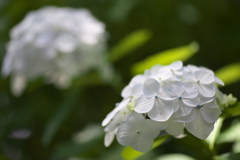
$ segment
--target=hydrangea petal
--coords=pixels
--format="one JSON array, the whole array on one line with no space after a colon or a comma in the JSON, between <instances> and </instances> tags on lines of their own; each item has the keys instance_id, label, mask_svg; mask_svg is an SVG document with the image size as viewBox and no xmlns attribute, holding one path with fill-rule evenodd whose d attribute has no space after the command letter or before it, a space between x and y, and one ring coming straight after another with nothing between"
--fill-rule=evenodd
<instances>
[{"instance_id":1,"label":"hydrangea petal","mask_svg":"<svg viewBox=\"0 0 240 160\"><path fill-rule=\"evenodd\" d=\"M200 94L205 97L213 97L215 94L215 87L216 87L213 83L211 84L203 84L205 85L201 84L198 84L198 89Z\"/></svg>"},{"instance_id":2,"label":"hydrangea petal","mask_svg":"<svg viewBox=\"0 0 240 160\"><path fill-rule=\"evenodd\" d=\"M128 97L130 97L132 93L132 89L135 85L140 84L142 84L146 78L146 77L142 75L138 75L134 77L133 78L129 84L129 85L126 86L122 91L121 96L125 98Z\"/></svg>"},{"instance_id":3,"label":"hydrangea petal","mask_svg":"<svg viewBox=\"0 0 240 160\"><path fill-rule=\"evenodd\" d=\"M174 111L174 104L176 104L171 101L168 101L162 100L158 98L155 102L154 105L154 106L151 111L148 112L148 116L153 120L158 121L166 121L170 118Z\"/></svg>"},{"instance_id":4,"label":"hydrangea petal","mask_svg":"<svg viewBox=\"0 0 240 160\"><path fill-rule=\"evenodd\" d=\"M151 72L154 74L157 74L160 70L162 67L161 65L156 65L151 68Z\"/></svg>"},{"instance_id":5,"label":"hydrangea petal","mask_svg":"<svg viewBox=\"0 0 240 160\"><path fill-rule=\"evenodd\" d=\"M143 92L143 85L142 84L139 84L135 85L132 89L132 94L134 97L138 97L142 96Z\"/></svg>"},{"instance_id":6,"label":"hydrangea petal","mask_svg":"<svg viewBox=\"0 0 240 160\"><path fill-rule=\"evenodd\" d=\"M163 84L162 87L162 89L161 89L159 94L158 95L159 98L166 100L174 100L178 97L175 95L176 96L168 94L167 89L167 85Z\"/></svg>"},{"instance_id":7,"label":"hydrangea petal","mask_svg":"<svg viewBox=\"0 0 240 160\"><path fill-rule=\"evenodd\" d=\"M202 115L206 122L211 123L212 123L216 122L219 117L219 116L221 113L221 109L217 106L215 106L213 102L206 104L201 108L200 109Z\"/></svg>"},{"instance_id":8,"label":"hydrangea petal","mask_svg":"<svg viewBox=\"0 0 240 160\"><path fill-rule=\"evenodd\" d=\"M204 70L201 70L194 72L194 74L196 78L196 79L200 81L200 83L205 84L209 84L213 82L214 82L215 78L214 75Z\"/></svg>"},{"instance_id":9,"label":"hydrangea petal","mask_svg":"<svg viewBox=\"0 0 240 160\"><path fill-rule=\"evenodd\" d=\"M157 77L158 77L159 80L165 80L169 79L172 75L172 72L168 71L163 71L159 73Z\"/></svg>"},{"instance_id":10,"label":"hydrangea petal","mask_svg":"<svg viewBox=\"0 0 240 160\"><path fill-rule=\"evenodd\" d=\"M128 117L126 121L121 124L117 132L117 139L119 143L125 146L132 146L132 148L136 150L141 152L145 152L151 149L153 142L153 138L150 138L157 136L159 131L155 129L151 128L149 129L151 130L145 130L146 124L145 122L147 121L142 115L135 112L132 112Z\"/></svg>"},{"instance_id":11,"label":"hydrangea petal","mask_svg":"<svg viewBox=\"0 0 240 160\"><path fill-rule=\"evenodd\" d=\"M143 127L145 124L145 119L142 114L137 113L133 111L128 115L126 122L125 120L125 124L131 128L138 128L138 129Z\"/></svg>"},{"instance_id":12,"label":"hydrangea petal","mask_svg":"<svg viewBox=\"0 0 240 160\"><path fill-rule=\"evenodd\" d=\"M190 115L189 113L188 115L176 118L175 117L176 122L191 122L195 119L196 113L196 108L192 108L191 113L190 111Z\"/></svg>"},{"instance_id":13,"label":"hydrangea petal","mask_svg":"<svg viewBox=\"0 0 240 160\"><path fill-rule=\"evenodd\" d=\"M200 94L198 97L200 98L200 104L198 105L203 105L213 101L214 99L214 97L205 97Z\"/></svg>"},{"instance_id":14,"label":"hydrangea petal","mask_svg":"<svg viewBox=\"0 0 240 160\"><path fill-rule=\"evenodd\" d=\"M224 86L224 82L216 76L215 77L215 81L214 82L222 86Z\"/></svg>"},{"instance_id":15,"label":"hydrangea petal","mask_svg":"<svg viewBox=\"0 0 240 160\"><path fill-rule=\"evenodd\" d=\"M167 125L167 123L165 122L159 122L147 119L146 118L145 124L143 129L142 129L144 136L145 137L149 139L153 139L157 137L159 135L160 131L166 129Z\"/></svg>"},{"instance_id":16,"label":"hydrangea petal","mask_svg":"<svg viewBox=\"0 0 240 160\"><path fill-rule=\"evenodd\" d=\"M109 113L103 121L102 124L102 126L106 126L115 115L115 114L127 105L130 100L130 98L126 98L128 99L123 99L120 103L113 111Z\"/></svg>"},{"instance_id":17,"label":"hydrangea petal","mask_svg":"<svg viewBox=\"0 0 240 160\"><path fill-rule=\"evenodd\" d=\"M194 76L193 72L191 72L191 70L186 67L183 67L183 80L188 81L195 81L196 80Z\"/></svg>"},{"instance_id":18,"label":"hydrangea petal","mask_svg":"<svg viewBox=\"0 0 240 160\"><path fill-rule=\"evenodd\" d=\"M200 65L199 69L207 72L213 75L214 75L214 72L211 70L205 67L201 66Z\"/></svg>"},{"instance_id":19,"label":"hydrangea petal","mask_svg":"<svg viewBox=\"0 0 240 160\"><path fill-rule=\"evenodd\" d=\"M131 112L130 113L127 107L117 113L114 117L108 124L104 129L105 132L108 132L116 130L120 125L123 121L125 121Z\"/></svg>"},{"instance_id":20,"label":"hydrangea petal","mask_svg":"<svg viewBox=\"0 0 240 160\"><path fill-rule=\"evenodd\" d=\"M195 118L192 122L186 123L185 122L186 128L187 130L195 136L199 138L200 139L206 139L213 130L214 126L214 124L212 123L207 123L203 118L200 112L201 111L197 111L196 113L196 117Z\"/></svg>"},{"instance_id":21,"label":"hydrangea petal","mask_svg":"<svg viewBox=\"0 0 240 160\"><path fill-rule=\"evenodd\" d=\"M190 114L190 113L192 109L192 107L189 107L184 104L185 103L179 102L180 105L178 110L176 112L175 111L173 116L176 117L180 117L185 116L189 114Z\"/></svg>"},{"instance_id":22,"label":"hydrangea petal","mask_svg":"<svg viewBox=\"0 0 240 160\"><path fill-rule=\"evenodd\" d=\"M155 98L153 97L147 98L149 97L140 97L140 99L139 97L135 103L134 108L134 109L136 112L141 113L146 113L150 111L153 107L155 100Z\"/></svg>"},{"instance_id":23,"label":"hydrangea petal","mask_svg":"<svg viewBox=\"0 0 240 160\"><path fill-rule=\"evenodd\" d=\"M159 122L148 119L147 119L145 123L146 132L147 131L148 131L152 130L157 131L158 135L160 133L158 132L167 128L167 122ZM154 137L153 135L152 137Z\"/></svg>"},{"instance_id":24,"label":"hydrangea petal","mask_svg":"<svg viewBox=\"0 0 240 160\"><path fill-rule=\"evenodd\" d=\"M183 123L179 122L175 122L171 120L170 120L166 122L168 123L166 124L168 124L166 129L165 131L169 134L175 136L177 136L183 133L184 125Z\"/></svg>"},{"instance_id":25,"label":"hydrangea petal","mask_svg":"<svg viewBox=\"0 0 240 160\"><path fill-rule=\"evenodd\" d=\"M111 132L106 132L105 136L104 137L104 145L105 147L109 147L113 141L115 136L115 132L113 131Z\"/></svg>"},{"instance_id":26,"label":"hydrangea petal","mask_svg":"<svg viewBox=\"0 0 240 160\"><path fill-rule=\"evenodd\" d=\"M152 147L154 140L152 139L146 139L146 138L142 136L138 136L138 137L134 139L134 143L131 145L133 149L134 149L140 152L145 152L149 151Z\"/></svg>"},{"instance_id":27,"label":"hydrangea petal","mask_svg":"<svg viewBox=\"0 0 240 160\"><path fill-rule=\"evenodd\" d=\"M147 78L143 75L137 75L132 79L131 83L138 84L139 84L143 83L146 79Z\"/></svg>"},{"instance_id":28,"label":"hydrangea petal","mask_svg":"<svg viewBox=\"0 0 240 160\"><path fill-rule=\"evenodd\" d=\"M182 102L186 105L191 107L195 107L200 104L200 98L198 97L190 99L184 99L186 98L182 99Z\"/></svg>"},{"instance_id":29,"label":"hydrangea petal","mask_svg":"<svg viewBox=\"0 0 240 160\"><path fill-rule=\"evenodd\" d=\"M145 81L143 85L143 93L147 96L156 96L158 93L160 89L160 85L158 81L152 78L150 78L146 80Z\"/></svg>"},{"instance_id":30,"label":"hydrangea petal","mask_svg":"<svg viewBox=\"0 0 240 160\"><path fill-rule=\"evenodd\" d=\"M124 98L130 97L131 95L131 88L128 84L126 87L125 86L121 93L121 96Z\"/></svg>"},{"instance_id":31,"label":"hydrangea petal","mask_svg":"<svg viewBox=\"0 0 240 160\"><path fill-rule=\"evenodd\" d=\"M197 97L198 94L198 90L197 86L194 82L186 81L185 83L184 81L185 89L185 90L181 96L181 97L186 98L193 98Z\"/></svg>"},{"instance_id":32,"label":"hydrangea petal","mask_svg":"<svg viewBox=\"0 0 240 160\"><path fill-rule=\"evenodd\" d=\"M148 70L145 70L144 73L145 78L146 77L150 77L152 75L152 71Z\"/></svg>"},{"instance_id":33,"label":"hydrangea petal","mask_svg":"<svg viewBox=\"0 0 240 160\"><path fill-rule=\"evenodd\" d=\"M180 97L183 93L185 89L185 87L183 83L179 81L171 81L173 82L168 82L168 85L165 86L168 86L164 88L169 95L174 97L175 96L176 98Z\"/></svg>"},{"instance_id":34,"label":"hydrangea petal","mask_svg":"<svg viewBox=\"0 0 240 160\"><path fill-rule=\"evenodd\" d=\"M117 137L117 141L122 145L127 146L131 146L134 142L137 137L136 136L137 134L135 129L128 126L126 123L122 123L118 129L116 139Z\"/></svg>"},{"instance_id":35,"label":"hydrangea petal","mask_svg":"<svg viewBox=\"0 0 240 160\"><path fill-rule=\"evenodd\" d=\"M187 65L187 69L188 69L193 73L200 70L197 66L193 65Z\"/></svg>"},{"instance_id":36,"label":"hydrangea petal","mask_svg":"<svg viewBox=\"0 0 240 160\"><path fill-rule=\"evenodd\" d=\"M176 61L170 64L170 68L173 70L180 70L183 66L183 65L182 61Z\"/></svg>"}]
</instances>

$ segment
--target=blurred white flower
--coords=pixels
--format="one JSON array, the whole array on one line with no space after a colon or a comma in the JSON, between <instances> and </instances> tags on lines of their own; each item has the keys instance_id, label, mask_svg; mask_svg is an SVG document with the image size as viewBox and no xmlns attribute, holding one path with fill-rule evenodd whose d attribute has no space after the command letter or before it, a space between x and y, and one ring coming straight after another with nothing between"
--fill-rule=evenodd
<instances>
[{"instance_id":1,"label":"blurred white flower","mask_svg":"<svg viewBox=\"0 0 240 160\"><path fill-rule=\"evenodd\" d=\"M31 135L32 131L27 129L19 129L21 130L16 130L11 133L9 137L19 139L26 139Z\"/></svg>"},{"instance_id":2,"label":"blurred white flower","mask_svg":"<svg viewBox=\"0 0 240 160\"><path fill-rule=\"evenodd\" d=\"M24 88L27 80L40 76L44 76L48 82L53 83L60 87L66 87L70 85L72 79L76 76L82 74L91 68L96 68L103 72L102 74L108 75L109 70L108 65L105 59L106 39L105 25L94 17L88 10L84 9L58 8L56 7L47 7L28 13L23 21L12 29L10 37L11 39L7 47L7 53L4 60L2 72L5 76L12 75L12 90L15 95L20 95Z\"/></svg>"},{"instance_id":3,"label":"blurred white flower","mask_svg":"<svg viewBox=\"0 0 240 160\"><path fill-rule=\"evenodd\" d=\"M118 142L125 146L132 146L135 150L143 152L150 150L154 139L160 134L161 130L165 130L165 133L175 136L183 135L184 127L193 135L201 139L206 139L212 131L215 123L221 114L221 110L216 101L221 101L223 96L219 96L220 92L217 88L216 84L224 85L222 81L214 75L214 72L206 68L189 65L185 68L181 61L177 61L167 66L154 66L151 70L146 70L144 74L135 76L131 81L130 84L125 87L122 92L123 101L112 112L107 115L102 124L105 128L106 135L105 138L105 142L109 142L104 146L109 146L116 135Z\"/></svg>"}]
</instances>

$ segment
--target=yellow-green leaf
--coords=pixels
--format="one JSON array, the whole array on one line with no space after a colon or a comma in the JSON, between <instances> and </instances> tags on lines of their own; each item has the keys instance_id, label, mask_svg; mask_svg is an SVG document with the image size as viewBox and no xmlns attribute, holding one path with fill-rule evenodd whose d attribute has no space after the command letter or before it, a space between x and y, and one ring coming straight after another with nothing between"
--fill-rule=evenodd
<instances>
[{"instance_id":1,"label":"yellow-green leaf","mask_svg":"<svg viewBox=\"0 0 240 160\"><path fill-rule=\"evenodd\" d=\"M166 65L171 63L174 61L178 60L185 61L191 57L198 51L199 47L198 43L194 42L191 43L191 44L184 46L168 50L155 54L142 61L137 63L132 66L132 73L135 74L133 75L142 73L147 69L148 69L157 64Z\"/></svg>"},{"instance_id":2,"label":"yellow-green leaf","mask_svg":"<svg viewBox=\"0 0 240 160\"><path fill-rule=\"evenodd\" d=\"M135 160L144 154L146 153L142 152L139 152L133 149L129 146L127 147L125 147L122 153L122 156L124 160ZM153 149L159 146L169 138L169 136L162 136L164 137L157 138L154 143L152 149Z\"/></svg>"},{"instance_id":3,"label":"yellow-green leaf","mask_svg":"<svg viewBox=\"0 0 240 160\"><path fill-rule=\"evenodd\" d=\"M128 35L115 46L110 50L109 54L109 58L110 62L114 62L125 56L130 53L136 49L140 47L150 39L152 35L151 31L147 29L141 29L143 30L138 30L133 32Z\"/></svg>"},{"instance_id":4,"label":"yellow-green leaf","mask_svg":"<svg viewBox=\"0 0 240 160\"><path fill-rule=\"evenodd\" d=\"M232 64L225 66L221 68L217 71L215 72L217 77L218 77L226 84L224 85L228 85L236 82L240 80L240 63L236 63Z\"/></svg>"}]
</instances>

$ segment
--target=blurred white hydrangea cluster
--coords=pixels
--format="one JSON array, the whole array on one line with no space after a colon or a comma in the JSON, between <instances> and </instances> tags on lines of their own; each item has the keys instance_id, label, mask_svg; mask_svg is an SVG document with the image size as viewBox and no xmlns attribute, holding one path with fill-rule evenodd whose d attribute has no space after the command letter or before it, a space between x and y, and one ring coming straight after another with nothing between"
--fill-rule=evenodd
<instances>
[{"instance_id":1,"label":"blurred white hydrangea cluster","mask_svg":"<svg viewBox=\"0 0 240 160\"><path fill-rule=\"evenodd\" d=\"M3 63L2 73L7 76L11 74L13 76L12 83L12 89L14 94L17 95L21 94L26 84L27 80L40 76L44 76L48 82L53 83L60 87L67 87L74 76L81 74L93 67L107 72L106 62L104 53L106 49L106 38L105 25L94 17L88 10L84 9L58 8L56 7L47 7L34 11L30 12L21 23L16 26L11 30L10 41L7 47L7 53Z\"/></svg>"},{"instance_id":2,"label":"blurred white hydrangea cluster","mask_svg":"<svg viewBox=\"0 0 240 160\"><path fill-rule=\"evenodd\" d=\"M220 92L218 89L216 84L225 85L220 79L215 76L213 71L203 67L198 67L193 65L183 66L182 61L176 61L169 65L165 66L154 66L151 70L146 70L144 74L135 76L127 86L123 89L122 94L123 99L116 107L113 111L109 113L103 121L101 125L105 126L105 146L110 146L116 134L117 141L123 146L130 146L134 149L141 152L145 152L151 149L155 138L159 136L160 132L163 131L170 135L177 136L183 133L185 127L192 134L198 138L202 139L206 139L212 131L215 123L221 113L221 110L216 101L217 100L217 96Z\"/></svg>"}]
</instances>

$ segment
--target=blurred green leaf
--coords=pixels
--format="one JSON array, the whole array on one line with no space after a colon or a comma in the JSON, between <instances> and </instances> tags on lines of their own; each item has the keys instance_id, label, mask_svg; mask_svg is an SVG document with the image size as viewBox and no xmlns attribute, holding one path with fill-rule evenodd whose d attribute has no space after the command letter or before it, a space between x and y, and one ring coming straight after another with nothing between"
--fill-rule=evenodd
<instances>
[{"instance_id":1,"label":"blurred green leaf","mask_svg":"<svg viewBox=\"0 0 240 160\"><path fill-rule=\"evenodd\" d=\"M221 117L228 118L238 116L240 115L240 102L237 102L233 105L231 105L224 109L223 113L222 113Z\"/></svg>"},{"instance_id":2,"label":"blurred green leaf","mask_svg":"<svg viewBox=\"0 0 240 160\"><path fill-rule=\"evenodd\" d=\"M182 154L167 154L160 156L155 159L156 160L195 160L195 159L189 156Z\"/></svg>"},{"instance_id":3,"label":"blurred green leaf","mask_svg":"<svg viewBox=\"0 0 240 160\"><path fill-rule=\"evenodd\" d=\"M239 160L240 154L240 153L229 153L219 156L214 157L214 160Z\"/></svg>"},{"instance_id":4,"label":"blurred green leaf","mask_svg":"<svg viewBox=\"0 0 240 160\"><path fill-rule=\"evenodd\" d=\"M236 124L233 124L227 129L221 133L217 139L217 141L215 142L220 143L231 142L240 141L240 121L236 122L234 123Z\"/></svg>"},{"instance_id":5,"label":"blurred green leaf","mask_svg":"<svg viewBox=\"0 0 240 160\"><path fill-rule=\"evenodd\" d=\"M217 77L218 77L226 84L224 85L228 85L236 82L240 80L240 63L235 63L233 64L232 64L225 66L221 68L215 72Z\"/></svg>"},{"instance_id":6,"label":"blurred green leaf","mask_svg":"<svg viewBox=\"0 0 240 160\"><path fill-rule=\"evenodd\" d=\"M240 153L240 141L235 141L232 148L232 152L235 153Z\"/></svg>"},{"instance_id":7,"label":"blurred green leaf","mask_svg":"<svg viewBox=\"0 0 240 160\"><path fill-rule=\"evenodd\" d=\"M134 160L145 154L144 152L139 152L133 149L131 148L133 147L128 146L127 148L126 146L122 152L122 156L124 160ZM166 141L169 137L170 136L162 136L164 137L160 137L156 139L153 145L152 149L153 149L159 146Z\"/></svg>"},{"instance_id":8,"label":"blurred green leaf","mask_svg":"<svg viewBox=\"0 0 240 160\"><path fill-rule=\"evenodd\" d=\"M214 129L210 135L207 139L207 140L209 143L209 147L211 151L214 151L214 145L216 140L220 133L220 132L224 119L223 117L220 117L217 121L214 126Z\"/></svg>"},{"instance_id":9,"label":"blurred green leaf","mask_svg":"<svg viewBox=\"0 0 240 160\"><path fill-rule=\"evenodd\" d=\"M89 141L81 143L71 142L73 141L62 143L63 144L58 144L55 149L51 157L51 159L57 159L55 160L62 159L66 159L72 156L81 155L89 151L92 152L93 152L95 147L97 147L97 144L102 141L103 137L103 134L99 134L98 136L94 138Z\"/></svg>"},{"instance_id":10,"label":"blurred green leaf","mask_svg":"<svg viewBox=\"0 0 240 160\"><path fill-rule=\"evenodd\" d=\"M113 160L113 156L114 158L114 160L123 160L122 156L120 155L122 154L120 154L124 147L118 144L115 146L114 146L107 148L108 149L102 151L101 154L101 156L97 159L102 160Z\"/></svg>"},{"instance_id":11,"label":"blurred green leaf","mask_svg":"<svg viewBox=\"0 0 240 160\"><path fill-rule=\"evenodd\" d=\"M134 8L140 1L138 0L130 0L132 1L126 0L116 0L115 2L108 12L107 16L108 16L110 20L117 23L121 23L126 17L133 7Z\"/></svg>"},{"instance_id":12,"label":"blurred green leaf","mask_svg":"<svg viewBox=\"0 0 240 160\"><path fill-rule=\"evenodd\" d=\"M193 42L188 45L172 49L161 52L148 57L148 58L142 61L137 63L132 66L132 73L134 74L138 74L142 73L147 69L148 69L157 64L166 65L172 63L173 61L180 60L185 61L191 57L198 51L199 47L198 43L194 42Z\"/></svg>"},{"instance_id":13,"label":"blurred green leaf","mask_svg":"<svg viewBox=\"0 0 240 160\"><path fill-rule=\"evenodd\" d=\"M147 29L141 29L143 30L138 30L133 32L128 35L115 46L110 50L109 55L109 60L112 62L114 62L120 59L130 53L136 49L140 47L150 39L152 35L151 31Z\"/></svg>"},{"instance_id":14,"label":"blurred green leaf","mask_svg":"<svg viewBox=\"0 0 240 160\"><path fill-rule=\"evenodd\" d=\"M96 73L98 72L89 72L83 75L79 75L81 76L74 78L76 79L73 79L71 86L73 88L80 88L84 86L90 86L99 85L103 84L103 83L99 75L99 74Z\"/></svg>"},{"instance_id":15,"label":"blurred green leaf","mask_svg":"<svg viewBox=\"0 0 240 160\"><path fill-rule=\"evenodd\" d=\"M65 97L57 110L55 115L53 115L52 119L50 119L45 128L44 133L42 137L42 144L45 146L49 145L49 144L56 133L60 126L68 116L70 113L70 112L74 105L74 103L76 100L78 96L77 96L79 92L77 91L79 90L74 90L74 91Z\"/></svg>"}]
</instances>

